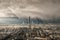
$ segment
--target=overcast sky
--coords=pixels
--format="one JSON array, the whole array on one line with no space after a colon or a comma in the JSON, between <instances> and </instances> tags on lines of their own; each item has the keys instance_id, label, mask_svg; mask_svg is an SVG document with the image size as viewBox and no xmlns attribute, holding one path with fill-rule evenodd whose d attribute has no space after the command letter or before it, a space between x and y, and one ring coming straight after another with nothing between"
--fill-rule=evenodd
<instances>
[{"instance_id":1,"label":"overcast sky","mask_svg":"<svg viewBox=\"0 0 60 40\"><path fill-rule=\"evenodd\" d=\"M57 19L58 18L60 17L60 0L0 0L0 17L15 17L16 16L20 18L21 17L27 17L31 16L32 17L36 17L34 18L38 17L42 19L53 19L53 17Z\"/></svg>"}]
</instances>

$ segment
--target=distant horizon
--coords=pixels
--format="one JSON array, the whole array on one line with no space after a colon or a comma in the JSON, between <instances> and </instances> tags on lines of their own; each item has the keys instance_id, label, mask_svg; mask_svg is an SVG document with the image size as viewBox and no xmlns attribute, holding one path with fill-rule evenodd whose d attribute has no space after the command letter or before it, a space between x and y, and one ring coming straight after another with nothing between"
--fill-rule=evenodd
<instances>
[{"instance_id":1,"label":"distant horizon","mask_svg":"<svg viewBox=\"0 0 60 40\"><path fill-rule=\"evenodd\" d=\"M0 18L0 24L29 24L29 17L27 18L23 18L11 17L4 17ZM37 18L30 18L30 23L33 24L42 24L55 23L60 23L60 20L54 20L56 19L50 20L44 20Z\"/></svg>"}]
</instances>

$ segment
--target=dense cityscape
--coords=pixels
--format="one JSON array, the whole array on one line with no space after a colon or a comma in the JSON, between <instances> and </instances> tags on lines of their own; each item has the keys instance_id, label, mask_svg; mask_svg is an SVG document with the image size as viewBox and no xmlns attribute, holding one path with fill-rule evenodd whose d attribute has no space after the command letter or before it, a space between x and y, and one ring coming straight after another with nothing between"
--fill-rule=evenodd
<instances>
[{"instance_id":1,"label":"dense cityscape","mask_svg":"<svg viewBox=\"0 0 60 40\"><path fill-rule=\"evenodd\" d=\"M21 25L4 25L4 28L1 24L2 28L0 28L0 40L60 40L60 25L58 24L38 24L40 25L36 24L34 25L23 25L25 26Z\"/></svg>"},{"instance_id":2,"label":"dense cityscape","mask_svg":"<svg viewBox=\"0 0 60 40\"><path fill-rule=\"evenodd\" d=\"M33 20L32 21L31 17L26 18L22 18L20 19L16 17L3 17L1 18L0 19L1 19L0 22L0 40L60 40L60 24L59 23L55 23L51 22L53 23L45 22L44 21L37 18L37 19L32 18L35 19ZM3 21L1 21L2 19ZM3 22L4 20L5 22ZM7 21L8 22L6 22L6 21ZM2 22L2 23L1 24L1 22Z\"/></svg>"}]
</instances>

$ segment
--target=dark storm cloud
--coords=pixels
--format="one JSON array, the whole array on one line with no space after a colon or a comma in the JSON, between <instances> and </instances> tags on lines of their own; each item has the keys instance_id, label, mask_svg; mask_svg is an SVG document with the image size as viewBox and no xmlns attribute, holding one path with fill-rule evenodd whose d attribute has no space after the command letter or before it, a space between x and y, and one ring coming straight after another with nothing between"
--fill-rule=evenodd
<instances>
[{"instance_id":1,"label":"dark storm cloud","mask_svg":"<svg viewBox=\"0 0 60 40\"><path fill-rule=\"evenodd\" d=\"M10 12L16 15L15 15L20 18L20 17L24 17L25 16L25 17L28 17L31 16L31 17L38 17L42 19L46 19L47 20L47 19L52 19L54 18L56 19L60 17L60 0L0 0L1 3L0 3L0 15L2 13L6 15L9 16L9 15L7 15ZM1 10L2 9L2 11ZM8 9L6 10L6 9ZM7 11L8 10L8 11ZM5 13L6 13L6 14Z\"/></svg>"}]
</instances>

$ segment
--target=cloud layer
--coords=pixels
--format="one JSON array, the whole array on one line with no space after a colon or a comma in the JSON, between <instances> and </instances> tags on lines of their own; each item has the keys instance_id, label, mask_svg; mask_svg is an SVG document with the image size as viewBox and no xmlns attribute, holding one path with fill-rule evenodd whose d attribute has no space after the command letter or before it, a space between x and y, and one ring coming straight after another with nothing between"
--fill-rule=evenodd
<instances>
[{"instance_id":1,"label":"cloud layer","mask_svg":"<svg viewBox=\"0 0 60 40\"><path fill-rule=\"evenodd\" d=\"M0 17L11 17L9 16L14 17L16 16L20 18L21 17L27 17L31 16L32 18L35 17L33 18L39 17L39 18L47 20L55 18L56 19L58 19L60 16L60 0L0 0ZM9 14L9 15L8 16L8 14Z\"/></svg>"}]
</instances>

